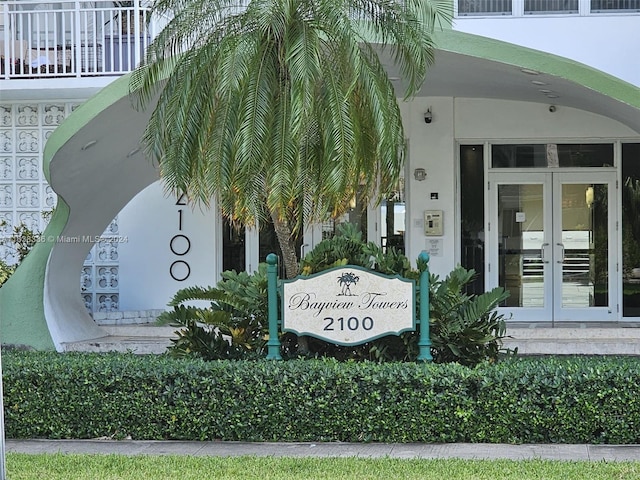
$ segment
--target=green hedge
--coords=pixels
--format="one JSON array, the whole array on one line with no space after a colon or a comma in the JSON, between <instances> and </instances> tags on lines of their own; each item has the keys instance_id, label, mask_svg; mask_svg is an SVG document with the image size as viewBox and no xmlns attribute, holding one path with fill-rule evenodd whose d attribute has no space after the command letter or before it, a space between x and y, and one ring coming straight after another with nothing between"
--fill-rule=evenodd
<instances>
[{"instance_id":1,"label":"green hedge","mask_svg":"<svg viewBox=\"0 0 640 480\"><path fill-rule=\"evenodd\" d=\"M640 358L516 358L472 368L452 364L370 363L341 363L331 360L274 362L174 360L163 356L142 357L124 354L60 354L36 352L12 352L3 354L6 435L10 438L91 438L105 436L139 439L167 439L276 441L473 442L504 443L640 443Z\"/></svg>"}]
</instances>

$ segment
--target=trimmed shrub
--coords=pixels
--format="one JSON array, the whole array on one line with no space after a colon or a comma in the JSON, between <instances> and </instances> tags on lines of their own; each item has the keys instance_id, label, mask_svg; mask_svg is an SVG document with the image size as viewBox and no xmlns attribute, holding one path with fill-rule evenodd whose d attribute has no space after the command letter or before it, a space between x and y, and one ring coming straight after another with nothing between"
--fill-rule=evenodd
<instances>
[{"instance_id":1,"label":"trimmed shrub","mask_svg":"<svg viewBox=\"0 0 640 480\"><path fill-rule=\"evenodd\" d=\"M164 356L141 357L130 354L61 354L38 352L10 352L3 355L6 433L9 438L117 438L264 441L478 442L495 443L600 443L623 444L640 443L640 360L636 358L510 358L496 364L483 363L471 369L457 364L342 362L330 359L280 362L270 361L213 361L174 359Z\"/></svg>"}]
</instances>

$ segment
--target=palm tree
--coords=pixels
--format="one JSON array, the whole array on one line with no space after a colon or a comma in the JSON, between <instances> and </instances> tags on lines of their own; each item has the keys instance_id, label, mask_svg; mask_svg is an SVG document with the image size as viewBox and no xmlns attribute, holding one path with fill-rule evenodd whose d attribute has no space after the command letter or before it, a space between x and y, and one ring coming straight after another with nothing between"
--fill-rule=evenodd
<instances>
[{"instance_id":1,"label":"palm tree","mask_svg":"<svg viewBox=\"0 0 640 480\"><path fill-rule=\"evenodd\" d=\"M173 16L167 26L153 42L148 51L145 64L133 73L130 89L144 109L152 99L158 99L143 138L147 154L157 160L167 189L178 194L186 192L192 202L208 205L213 198L224 216L234 224L252 225L273 222L288 278L298 274L298 259L294 245L304 223L318 222L344 214L357 190L365 201L377 201L397 183L404 160L404 136L396 93L379 55L384 49L399 69L406 85L405 98L416 94L434 57L433 27L450 20L451 0L252 0L243 8L236 7L238 0L158 0L152 9L155 14Z\"/></svg>"},{"instance_id":2,"label":"palm tree","mask_svg":"<svg viewBox=\"0 0 640 480\"><path fill-rule=\"evenodd\" d=\"M359 280L359 276L356 275L352 272L347 272L338 277L338 282L342 289L341 293L338 295L350 296L354 295L351 292L350 287L352 284L356 284Z\"/></svg>"}]
</instances>

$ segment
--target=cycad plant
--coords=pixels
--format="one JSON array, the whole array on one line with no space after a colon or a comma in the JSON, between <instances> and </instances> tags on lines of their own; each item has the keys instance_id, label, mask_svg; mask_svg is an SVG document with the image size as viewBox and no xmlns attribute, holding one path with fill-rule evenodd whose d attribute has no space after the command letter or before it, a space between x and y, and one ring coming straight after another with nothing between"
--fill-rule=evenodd
<instances>
[{"instance_id":1,"label":"cycad plant","mask_svg":"<svg viewBox=\"0 0 640 480\"><path fill-rule=\"evenodd\" d=\"M227 271L223 272L221 281L214 287L188 287L177 292L169 304L174 310L165 312L158 318L158 322L178 327L177 338L172 339L173 345L169 347L169 353L174 357L191 356L198 356L206 360L230 358L245 358L261 354L266 344L268 328L268 313L266 264L261 264L258 271L253 274L243 272ZM194 305L194 302L207 302L208 306Z\"/></svg>"},{"instance_id":2,"label":"cycad plant","mask_svg":"<svg viewBox=\"0 0 640 480\"><path fill-rule=\"evenodd\" d=\"M471 366L486 360L495 361L501 351L507 353L502 347L502 340L506 335L505 317L494 309L510 295L501 287L497 287L490 291L479 295L469 295L463 292L465 285L471 281L476 272L458 266L442 281L435 275L430 275L430 332L434 361L438 363L456 362L465 365Z\"/></svg>"},{"instance_id":3,"label":"cycad plant","mask_svg":"<svg viewBox=\"0 0 640 480\"><path fill-rule=\"evenodd\" d=\"M152 13L172 19L148 49L146 61L132 76L131 89L144 108L153 100L158 101L144 135L147 154L159 163L160 173L170 191L181 194L186 192L191 201L207 204L214 198L223 215L233 224L255 225L273 222L288 279L299 273L295 240L304 225L343 215L357 190L364 201L378 201L397 184L404 162L405 138L395 90L387 69L397 66L403 81L405 99L417 93L434 58L433 28L451 22L451 0L252 0L240 8L237 0L157 0Z\"/></svg>"}]
</instances>

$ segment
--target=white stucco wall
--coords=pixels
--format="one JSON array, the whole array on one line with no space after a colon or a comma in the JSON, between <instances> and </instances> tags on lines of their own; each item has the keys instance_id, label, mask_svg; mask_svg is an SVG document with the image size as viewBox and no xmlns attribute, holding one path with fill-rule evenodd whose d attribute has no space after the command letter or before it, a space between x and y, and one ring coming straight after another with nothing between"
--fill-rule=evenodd
<instances>
[{"instance_id":1,"label":"white stucco wall","mask_svg":"<svg viewBox=\"0 0 640 480\"><path fill-rule=\"evenodd\" d=\"M457 17L454 22L454 29L464 32L488 37L566 57L610 74L640 87L640 66L636 60L640 46L640 14L595 14L586 16L566 15L539 17L535 16L513 17Z\"/></svg>"},{"instance_id":2,"label":"white stucco wall","mask_svg":"<svg viewBox=\"0 0 640 480\"><path fill-rule=\"evenodd\" d=\"M120 310L124 311L156 309L166 309L167 303L179 289L193 285L206 286L216 284L216 263L218 259L218 249L216 231L216 216L213 210L202 210L186 205L176 205L177 198L165 196L160 182L156 182L138 194L118 215L120 234L124 241L119 245L120 263ZM186 262L173 265L173 275L179 279L189 274L184 281L178 281L171 276L170 270L173 262ZM180 229L180 215L182 215L182 229Z\"/></svg>"}]
</instances>

